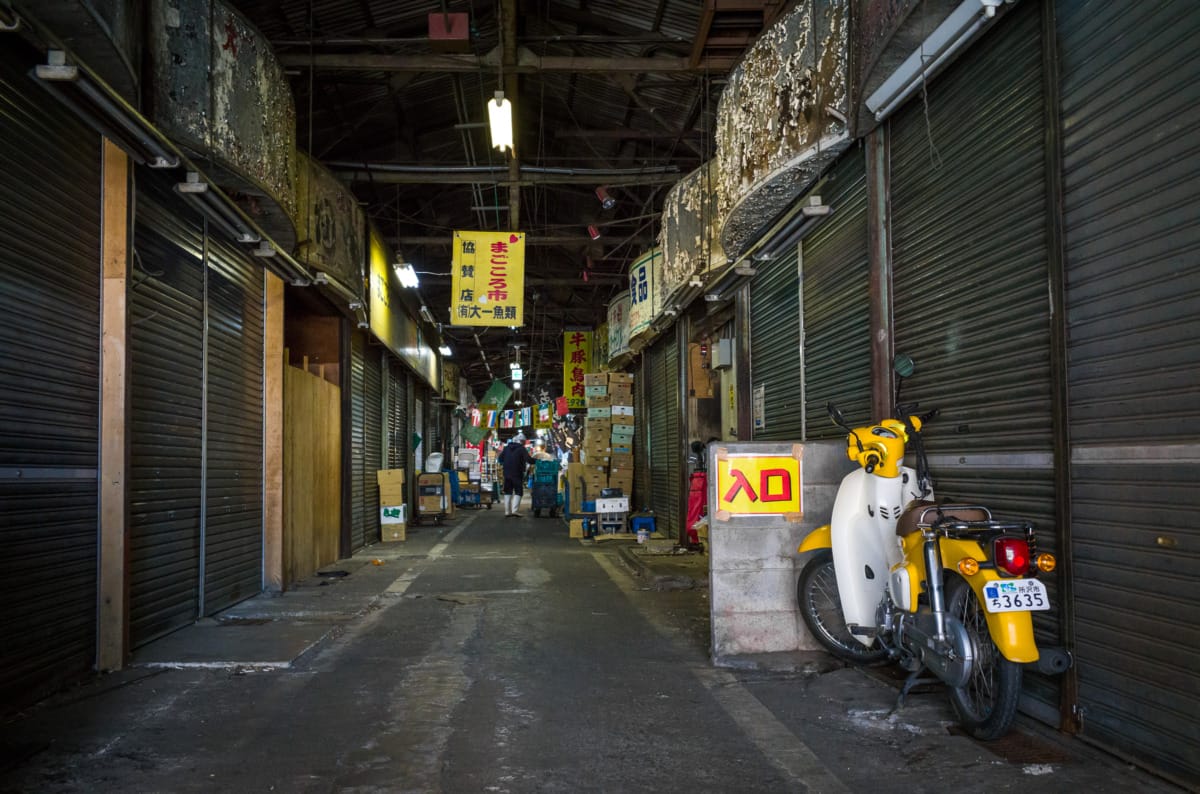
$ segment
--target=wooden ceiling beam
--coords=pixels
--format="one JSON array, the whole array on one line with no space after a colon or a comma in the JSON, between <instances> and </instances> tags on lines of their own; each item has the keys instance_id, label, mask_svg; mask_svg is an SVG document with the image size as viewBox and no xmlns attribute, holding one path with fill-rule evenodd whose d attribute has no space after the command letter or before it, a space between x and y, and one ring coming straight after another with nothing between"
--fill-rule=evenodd
<instances>
[{"instance_id":1,"label":"wooden ceiling beam","mask_svg":"<svg viewBox=\"0 0 1200 794\"><path fill-rule=\"evenodd\" d=\"M433 53L418 55L399 55L368 53L279 53L278 59L284 68L310 68L326 70L443 73L459 72L463 73L498 72L501 66L491 57L465 54ZM531 74L553 72L620 73L630 74L661 73L696 74L727 72L736 62L736 57L722 55L705 56L695 60L685 57L618 57L540 56L522 49L516 66L504 68L505 74Z\"/></svg>"}]
</instances>

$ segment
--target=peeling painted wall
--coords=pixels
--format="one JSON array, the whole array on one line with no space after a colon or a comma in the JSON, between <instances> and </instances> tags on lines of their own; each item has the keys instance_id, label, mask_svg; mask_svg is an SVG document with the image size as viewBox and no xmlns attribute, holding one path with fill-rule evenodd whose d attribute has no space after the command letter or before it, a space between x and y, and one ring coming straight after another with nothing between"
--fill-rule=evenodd
<instances>
[{"instance_id":1,"label":"peeling painted wall","mask_svg":"<svg viewBox=\"0 0 1200 794\"><path fill-rule=\"evenodd\" d=\"M267 40L237 12L220 0L150 0L148 21L150 68L146 78L152 120L178 143L202 157L212 157L219 168L210 175L224 187L242 194L241 203L269 234L288 249L295 245L296 187L295 107L289 86Z\"/></svg>"},{"instance_id":2,"label":"peeling painted wall","mask_svg":"<svg viewBox=\"0 0 1200 794\"><path fill-rule=\"evenodd\" d=\"M296 257L313 269L325 272L361 298L363 290L365 255L364 239L365 217L354 196L331 172L302 152L297 152L297 176L296 191L299 210L294 220L297 231Z\"/></svg>"},{"instance_id":3,"label":"peeling painted wall","mask_svg":"<svg viewBox=\"0 0 1200 794\"><path fill-rule=\"evenodd\" d=\"M849 144L847 121L849 102L849 0L807 0L763 34L730 77L719 106L716 131L718 168L716 186L719 214L724 219L719 240L731 261L741 255L762 233L766 224L785 210Z\"/></svg>"},{"instance_id":4,"label":"peeling painted wall","mask_svg":"<svg viewBox=\"0 0 1200 794\"><path fill-rule=\"evenodd\" d=\"M664 259L661 288L665 299L684 286L694 277L703 279L707 273L720 269L727 261L718 233L720 221L714 188L717 180L717 161L711 161L677 182L666 198L663 211L661 241Z\"/></svg>"}]
</instances>

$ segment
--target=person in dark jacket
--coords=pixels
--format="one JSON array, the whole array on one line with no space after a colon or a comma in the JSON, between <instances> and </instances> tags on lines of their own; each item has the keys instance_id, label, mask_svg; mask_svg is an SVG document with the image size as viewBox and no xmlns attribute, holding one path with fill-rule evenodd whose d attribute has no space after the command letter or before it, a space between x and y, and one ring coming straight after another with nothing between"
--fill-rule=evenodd
<instances>
[{"instance_id":1,"label":"person in dark jacket","mask_svg":"<svg viewBox=\"0 0 1200 794\"><path fill-rule=\"evenodd\" d=\"M525 437L519 431L509 442L501 452L498 459L503 469L503 488L505 511L506 516L519 516L518 510L523 494L523 486L527 467L535 461L524 445Z\"/></svg>"}]
</instances>

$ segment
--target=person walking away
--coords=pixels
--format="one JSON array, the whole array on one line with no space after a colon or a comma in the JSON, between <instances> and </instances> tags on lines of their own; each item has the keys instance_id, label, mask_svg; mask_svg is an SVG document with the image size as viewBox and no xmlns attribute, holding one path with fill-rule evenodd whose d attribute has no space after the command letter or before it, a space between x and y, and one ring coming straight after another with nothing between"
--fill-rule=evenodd
<instances>
[{"instance_id":1,"label":"person walking away","mask_svg":"<svg viewBox=\"0 0 1200 794\"><path fill-rule=\"evenodd\" d=\"M506 517L520 515L517 511L523 495L525 474L528 466L535 461L524 445L525 438L523 433L517 433L502 450L498 458L503 470L503 491Z\"/></svg>"}]
</instances>

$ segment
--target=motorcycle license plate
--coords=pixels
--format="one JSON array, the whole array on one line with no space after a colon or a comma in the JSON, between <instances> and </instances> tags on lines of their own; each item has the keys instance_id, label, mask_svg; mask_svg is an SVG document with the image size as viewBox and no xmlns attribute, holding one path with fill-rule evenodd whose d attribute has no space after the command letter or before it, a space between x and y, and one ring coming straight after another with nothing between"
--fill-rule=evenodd
<instances>
[{"instance_id":1,"label":"motorcycle license plate","mask_svg":"<svg viewBox=\"0 0 1200 794\"><path fill-rule=\"evenodd\" d=\"M1050 605L1045 586L1041 581L1034 579L1018 579L987 582L983 587L985 606L988 612L1035 611L1050 610Z\"/></svg>"}]
</instances>

